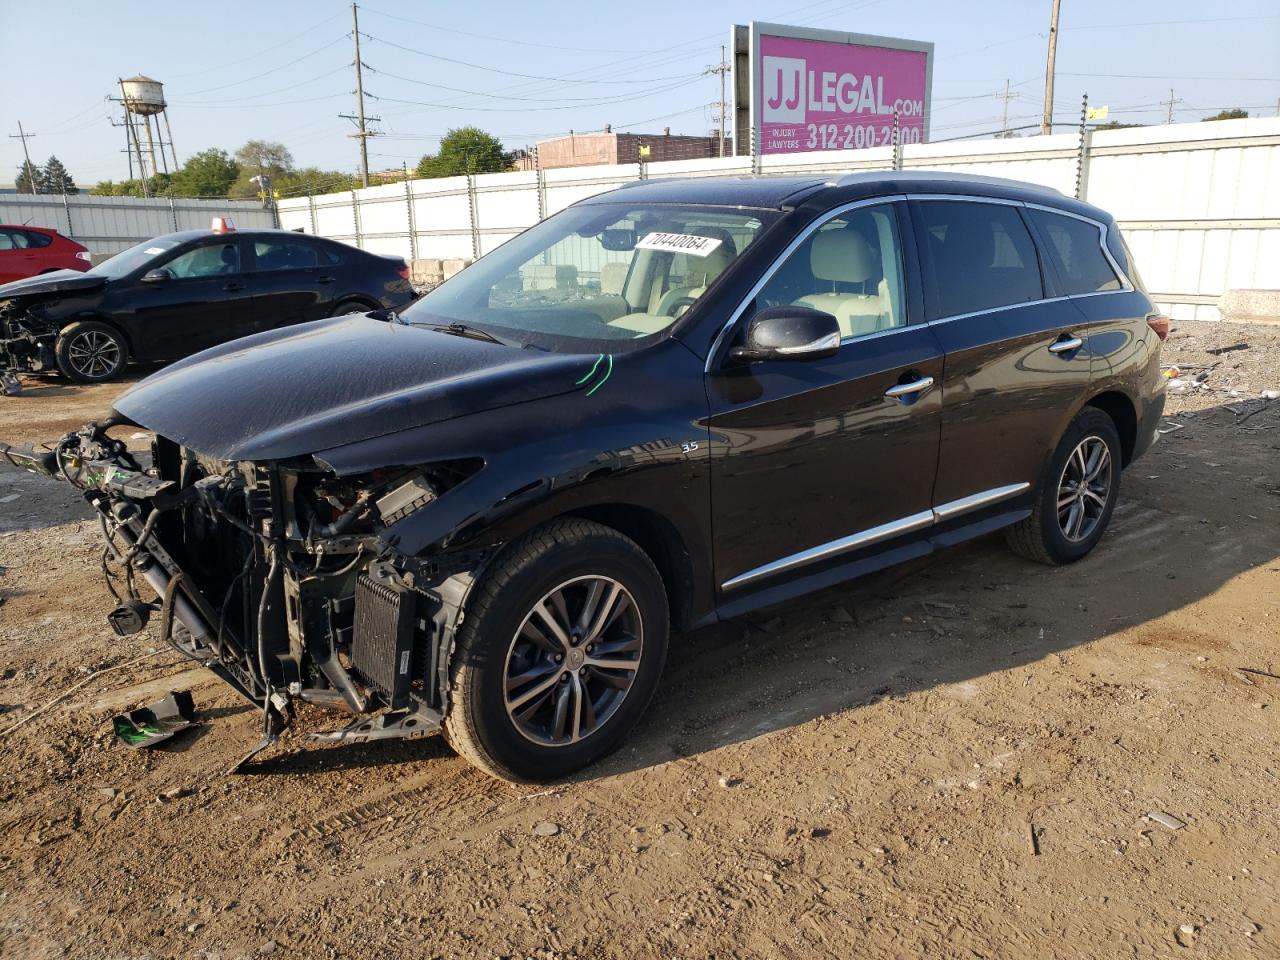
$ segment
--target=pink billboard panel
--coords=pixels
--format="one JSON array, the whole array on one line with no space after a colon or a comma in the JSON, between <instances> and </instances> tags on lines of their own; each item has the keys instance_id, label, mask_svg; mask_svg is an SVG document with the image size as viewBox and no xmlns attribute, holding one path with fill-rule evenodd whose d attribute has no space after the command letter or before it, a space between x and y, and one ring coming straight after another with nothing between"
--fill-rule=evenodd
<instances>
[{"instance_id":1,"label":"pink billboard panel","mask_svg":"<svg viewBox=\"0 0 1280 960\"><path fill-rule=\"evenodd\" d=\"M885 41L915 45L924 49L904 49L868 43L853 43L775 35L758 33L758 83L755 99L761 153L770 154L849 149L894 145L896 115L899 142L920 143L926 139L931 44L912 44L906 41Z\"/></svg>"}]
</instances>

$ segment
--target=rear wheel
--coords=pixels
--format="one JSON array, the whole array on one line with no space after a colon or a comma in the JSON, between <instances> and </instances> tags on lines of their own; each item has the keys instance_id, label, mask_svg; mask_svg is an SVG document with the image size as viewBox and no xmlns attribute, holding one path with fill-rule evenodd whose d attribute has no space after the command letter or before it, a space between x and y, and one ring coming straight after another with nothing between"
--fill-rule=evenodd
<instances>
[{"instance_id":1,"label":"rear wheel","mask_svg":"<svg viewBox=\"0 0 1280 960\"><path fill-rule=\"evenodd\" d=\"M655 691L665 658L668 634L667 599L661 578L646 554L633 542L613 529L581 519L551 522L508 548L478 585L458 638L446 734L456 751L494 776L513 781L543 781L560 777L587 765L618 746L640 717Z\"/></svg>"},{"instance_id":2,"label":"rear wheel","mask_svg":"<svg viewBox=\"0 0 1280 960\"><path fill-rule=\"evenodd\" d=\"M69 325L58 335L55 348L55 357L60 373L76 383L93 383L111 380L122 371L128 361L128 349L123 337L115 328L97 321L84 321Z\"/></svg>"},{"instance_id":3,"label":"rear wheel","mask_svg":"<svg viewBox=\"0 0 1280 960\"><path fill-rule=\"evenodd\" d=\"M1074 562L1088 554L1102 537L1117 501L1120 484L1121 448L1115 424L1104 411L1087 406L1070 423L1041 476L1032 515L1007 529L1006 540L1015 553L1050 566Z\"/></svg>"}]
</instances>

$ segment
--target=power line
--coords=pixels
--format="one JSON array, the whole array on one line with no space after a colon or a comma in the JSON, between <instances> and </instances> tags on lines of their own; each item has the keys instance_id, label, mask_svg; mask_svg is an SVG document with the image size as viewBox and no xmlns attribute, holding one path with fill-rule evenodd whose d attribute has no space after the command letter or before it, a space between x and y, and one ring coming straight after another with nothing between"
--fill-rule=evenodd
<instances>
[{"instance_id":1,"label":"power line","mask_svg":"<svg viewBox=\"0 0 1280 960\"><path fill-rule=\"evenodd\" d=\"M178 92L178 96L196 96L249 83L293 66L345 40L349 34L344 34L327 43L293 60L257 74L228 83L217 86L195 91Z\"/></svg>"},{"instance_id":2,"label":"power line","mask_svg":"<svg viewBox=\"0 0 1280 960\"><path fill-rule=\"evenodd\" d=\"M364 5L366 12L397 21L424 26L436 31L491 41L535 48L561 51L595 53L620 53L635 54L658 53L663 51L653 51L620 50L594 47L585 47L565 46L546 43L513 39L461 30L442 26L438 24L392 14Z\"/></svg>"}]
</instances>

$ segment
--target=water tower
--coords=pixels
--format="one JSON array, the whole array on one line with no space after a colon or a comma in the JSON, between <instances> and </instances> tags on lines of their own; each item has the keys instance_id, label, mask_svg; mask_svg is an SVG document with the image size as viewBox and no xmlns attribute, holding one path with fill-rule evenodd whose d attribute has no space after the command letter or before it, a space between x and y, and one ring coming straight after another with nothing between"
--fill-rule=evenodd
<instances>
[{"instance_id":1,"label":"water tower","mask_svg":"<svg viewBox=\"0 0 1280 960\"><path fill-rule=\"evenodd\" d=\"M140 74L128 79L118 80L124 109L130 160L130 178L133 178L132 163L136 154L140 178L146 179L162 171L169 172L169 156L173 157L173 171L178 170L178 163L172 140L162 83ZM164 132L162 137L160 126L162 118L164 123ZM151 123L155 117L154 131Z\"/></svg>"}]
</instances>

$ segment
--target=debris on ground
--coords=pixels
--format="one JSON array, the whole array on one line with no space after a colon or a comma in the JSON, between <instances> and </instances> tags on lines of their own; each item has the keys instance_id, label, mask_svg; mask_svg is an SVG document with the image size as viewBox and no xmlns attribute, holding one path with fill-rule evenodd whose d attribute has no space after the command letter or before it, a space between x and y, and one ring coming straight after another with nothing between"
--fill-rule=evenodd
<instances>
[{"instance_id":1,"label":"debris on ground","mask_svg":"<svg viewBox=\"0 0 1280 960\"><path fill-rule=\"evenodd\" d=\"M1182 829L1186 826L1185 822L1169 814L1157 811L1152 811L1147 814L1147 818L1171 830L1176 831Z\"/></svg>"}]
</instances>

